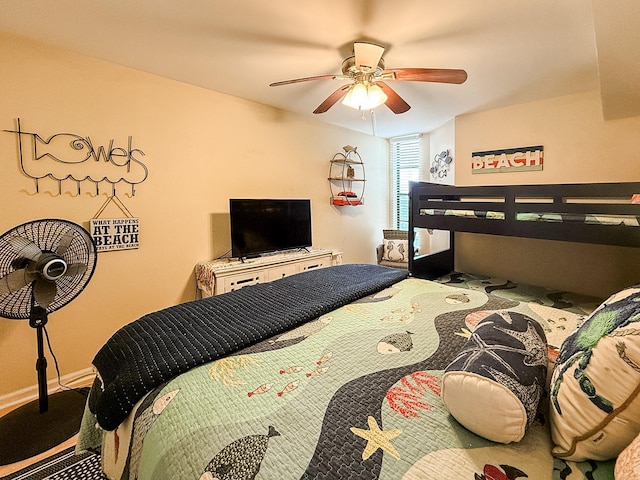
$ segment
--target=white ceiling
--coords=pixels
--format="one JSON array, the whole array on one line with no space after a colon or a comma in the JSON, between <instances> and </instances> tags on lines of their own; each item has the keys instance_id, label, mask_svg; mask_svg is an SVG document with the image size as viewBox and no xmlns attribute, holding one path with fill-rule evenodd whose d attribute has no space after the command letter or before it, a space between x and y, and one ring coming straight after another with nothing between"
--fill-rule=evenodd
<instances>
[{"instance_id":1,"label":"white ceiling","mask_svg":"<svg viewBox=\"0 0 640 480\"><path fill-rule=\"evenodd\" d=\"M315 117L323 121L383 137L431 131L459 114L574 93L600 89L606 116L613 118L640 114L640 58L639 47L640 2L636 0L592 0L571 0L182 0L178 1L158 0L3 0L0 4L0 30L104 60L242 98ZM407 113L395 115L384 106L377 108L373 119L361 120L360 113L338 103L325 114L313 115L312 111L343 82L334 79L269 88L271 82L309 76L340 73L342 60L351 53L353 40L374 40L385 47L386 68L425 67L466 69L469 79L461 85L414 82L388 82L412 107Z\"/></svg>"}]
</instances>

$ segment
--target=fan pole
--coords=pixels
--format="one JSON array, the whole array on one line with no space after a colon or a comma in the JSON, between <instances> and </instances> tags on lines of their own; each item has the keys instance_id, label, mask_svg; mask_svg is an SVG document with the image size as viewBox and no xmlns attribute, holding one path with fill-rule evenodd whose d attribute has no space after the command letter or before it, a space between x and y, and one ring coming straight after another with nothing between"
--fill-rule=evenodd
<instances>
[{"instance_id":1,"label":"fan pole","mask_svg":"<svg viewBox=\"0 0 640 480\"><path fill-rule=\"evenodd\" d=\"M40 413L44 413L48 411L48 395L46 371L47 367L47 361L44 352L43 329L47 322L47 313L45 309L37 305L32 307L29 322L30 326L36 329L37 337L37 343L38 357L36 361L36 368L38 381L39 403L39 409Z\"/></svg>"}]
</instances>

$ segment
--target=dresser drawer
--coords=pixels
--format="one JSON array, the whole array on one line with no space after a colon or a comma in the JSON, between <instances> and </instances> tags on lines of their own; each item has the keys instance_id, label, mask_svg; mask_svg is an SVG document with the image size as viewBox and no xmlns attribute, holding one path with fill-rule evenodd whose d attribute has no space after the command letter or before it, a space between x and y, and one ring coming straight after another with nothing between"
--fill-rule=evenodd
<instances>
[{"instance_id":1,"label":"dresser drawer","mask_svg":"<svg viewBox=\"0 0 640 480\"><path fill-rule=\"evenodd\" d=\"M251 271L240 274L232 275L225 277L223 282L216 282L216 294L229 292L240 289L247 286L265 282L268 280L266 271ZM218 284L222 287L220 291L218 289Z\"/></svg>"},{"instance_id":2,"label":"dresser drawer","mask_svg":"<svg viewBox=\"0 0 640 480\"><path fill-rule=\"evenodd\" d=\"M329 258L323 257L325 258L319 258L311 259L299 262L296 264L298 272L303 272L309 270L326 267L331 265L331 260L329 256Z\"/></svg>"},{"instance_id":3,"label":"dresser drawer","mask_svg":"<svg viewBox=\"0 0 640 480\"><path fill-rule=\"evenodd\" d=\"M268 276L268 280L271 281L279 279L299 272L296 263L290 264L270 267L267 271Z\"/></svg>"}]
</instances>

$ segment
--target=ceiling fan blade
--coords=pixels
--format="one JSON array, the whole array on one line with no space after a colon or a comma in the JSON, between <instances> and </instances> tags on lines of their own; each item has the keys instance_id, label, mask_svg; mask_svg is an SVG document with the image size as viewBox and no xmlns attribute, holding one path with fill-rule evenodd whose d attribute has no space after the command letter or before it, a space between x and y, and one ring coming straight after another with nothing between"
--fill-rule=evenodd
<instances>
[{"instance_id":1,"label":"ceiling fan blade","mask_svg":"<svg viewBox=\"0 0 640 480\"><path fill-rule=\"evenodd\" d=\"M31 274L30 272L23 268L23 269L16 270L0 278L0 295L11 293L19 290L30 284L36 277Z\"/></svg>"},{"instance_id":2,"label":"ceiling fan blade","mask_svg":"<svg viewBox=\"0 0 640 480\"><path fill-rule=\"evenodd\" d=\"M401 68L385 70L381 73L381 77L391 80L431 82L443 83L462 84L467 80L467 75L466 71L459 69L444 69L422 68Z\"/></svg>"},{"instance_id":3,"label":"ceiling fan blade","mask_svg":"<svg viewBox=\"0 0 640 480\"><path fill-rule=\"evenodd\" d=\"M65 273L64 272L64 276L72 276L84 273L87 269L86 265L81 263L76 263L72 264L69 264Z\"/></svg>"},{"instance_id":4,"label":"ceiling fan blade","mask_svg":"<svg viewBox=\"0 0 640 480\"><path fill-rule=\"evenodd\" d=\"M53 300L57 294L57 290L55 282L43 279L38 279L35 284L33 293L36 301L41 307L46 309Z\"/></svg>"},{"instance_id":5,"label":"ceiling fan blade","mask_svg":"<svg viewBox=\"0 0 640 480\"><path fill-rule=\"evenodd\" d=\"M314 76L295 79L276 82L270 84L270 86L279 86L298 83L310 81L321 80L347 79L349 79L349 76L340 75L322 75L318 76Z\"/></svg>"},{"instance_id":6,"label":"ceiling fan blade","mask_svg":"<svg viewBox=\"0 0 640 480\"><path fill-rule=\"evenodd\" d=\"M342 98L343 98L351 87L351 85L344 85L335 91L316 108L312 113L316 114L324 113L335 104Z\"/></svg>"},{"instance_id":7,"label":"ceiling fan blade","mask_svg":"<svg viewBox=\"0 0 640 480\"><path fill-rule=\"evenodd\" d=\"M385 104L393 113L398 114L404 113L410 109L410 105L403 100L395 91L384 82L379 81L375 83L377 84L388 97Z\"/></svg>"},{"instance_id":8,"label":"ceiling fan blade","mask_svg":"<svg viewBox=\"0 0 640 480\"><path fill-rule=\"evenodd\" d=\"M384 48L376 44L365 42L356 42L354 45L355 65L357 69L363 72L373 72L376 70L384 52Z\"/></svg>"},{"instance_id":9,"label":"ceiling fan blade","mask_svg":"<svg viewBox=\"0 0 640 480\"><path fill-rule=\"evenodd\" d=\"M60 256L64 255L64 254L72 243L74 236L74 232L69 228L62 236L58 246L55 253Z\"/></svg>"},{"instance_id":10,"label":"ceiling fan blade","mask_svg":"<svg viewBox=\"0 0 640 480\"><path fill-rule=\"evenodd\" d=\"M21 256L31 260L37 260L43 252L39 247L29 240L23 237L15 236L8 239L8 241L16 253Z\"/></svg>"}]
</instances>

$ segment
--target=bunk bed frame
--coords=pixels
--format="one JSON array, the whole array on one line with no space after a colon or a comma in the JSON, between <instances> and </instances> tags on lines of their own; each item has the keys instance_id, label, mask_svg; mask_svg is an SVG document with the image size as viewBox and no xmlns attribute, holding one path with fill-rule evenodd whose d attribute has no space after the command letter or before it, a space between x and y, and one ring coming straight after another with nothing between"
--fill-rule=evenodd
<instances>
[{"instance_id":1,"label":"bunk bed frame","mask_svg":"<svg viewBox=\"0 0 640 480\"><path fill-rule=\"evenodd\" d=\"M455 232L464 232L585 243L640 247L640 182L572 184L480 186L453 186L420 182L413 182L410 187L409 200L409 245L414 245L416 229L443 230L450 232L450 249L425 255L409 255L409 270L414 277L432 279L454 271Z\"/></svg>"}]
</instances>

